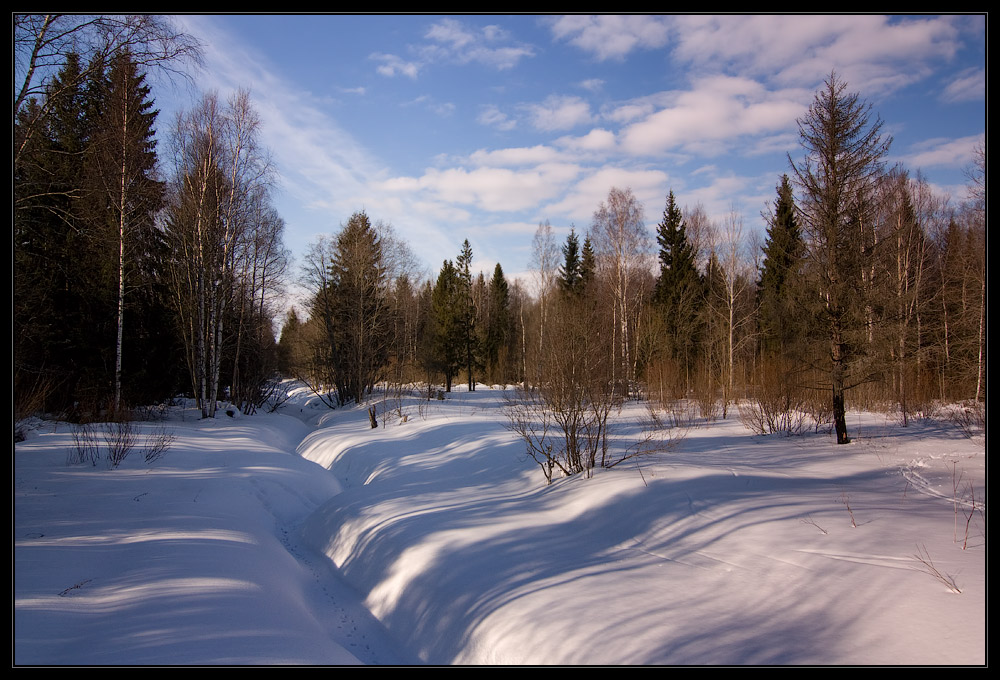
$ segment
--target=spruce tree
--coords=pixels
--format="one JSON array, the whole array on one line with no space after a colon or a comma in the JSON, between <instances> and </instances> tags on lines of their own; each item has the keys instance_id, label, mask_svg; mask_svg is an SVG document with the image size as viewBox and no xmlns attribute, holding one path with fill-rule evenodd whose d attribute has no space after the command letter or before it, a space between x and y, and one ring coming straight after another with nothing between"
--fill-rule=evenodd
<instances>
[{"instance_id":1,"label":"spruce tree","mask_svg":"<svg viewBox=\"0 0 1000 680\"><path fill-rule=\"evenodd\" d=\"M501 265L497 263L488 286L489 305L484 336L484 352L486 368L491 382L506 381L506 376L500 376L499 365L501 354L509 339L510 331L510 304L509 289Z\"/></svg>"},{"instance_id":2,"label":"spruce tree","mask_svg":"<svg viewBox=\"0 0 1000 680\"><path fill-rule=\"evenodd\" d=\"M115 253L116 324L115 351L114 406L116 412L121 406L123 341L125 324L126 292L133 284L135 266L150 234L154 216L163 204L163 185L155 177L157 160L154 124L157 116L145 77L126 50L114 56L98 88L100 100L94 122L88 158L95 182L94 197L98 204L94 218L103 222L104 241L108 250Z\"/></svg>"},{"instance_id":3,"label":"spruce tree","mask_svg":"<svg viewBox=\"0 0 1000 680\"><path fill-rule=\"evenodd\" d=\"M772 212L765 216L768 223L766 240L763 248L764 258L757 286L761 343L765 352L784 352L793 338L795 311L793 299L804 252L804 243L796 215L791 183L787 175L783 175L776 188L777 194Z\"/></svg>"},{"instance_id":4,"label":"spruce tree","mask_svg":"<svg viewBox=\"0 0 1000 680\"><path fill-rule=\"evenodd\" d=\"M463 355L463 363L467 372L468 388L470 392L475 390L475 380L474 373L479 364L479 351L476 327L476 311L473 296L473 285L471 269L472 251L470 242L466 239L463 243L462 249L455 263L459 286L458 297L456 301L460 323L459 331Z\"/></svg>"},{"instance_id":5,"label":"spruce tree","mask_svg":"<svg viewBox=\"0 0 1000 680\"><path fill-rule=\"evenodd\" d=\"M431 296L431 311L428 338L430 349L425 355L425 363L428 369L444 375L446 392L450 392L453 379L462 364L464 348L461 335L462 321L459 305L461 297L461 287L458 271L452 261L445 260L440 271Z\"/></svg>"},{"instance_id":6,"label":"spruce tree","mask_svg":"<svg viewBox=\"0 0 1000 680\"><path fill-rule=\"evenodd\" d=\"M558 279L560 290L565 294L579 294L582 277L579 239L572 227L565 244L562 248L564 263L560 266Z\"/></svg>"},{"instance_id":7,"label":"spruce tree","mask_svg":"<svg viewBox=\"0 0 1000 680\"><path fill-rule=\"evenodd\" d=\"M846 92L846 83L832 73L817 93L806 115L798 121L800 140L806 157L799 163L789 159L796 181L801 188L803 226L808 238L808 252L816 274L817 288L814 299L822 300L823 342L827 347L834 423L838 444L849 443L846 421L845 392L856 382L866 378L852 371L863 366L862 343L852 336L864 331L865 323L859 292L859 280L870 264L873 249L859 242L859 227L871 223L876 183L882 173L891 138L881 136L882 119L871 117L871 106L863 102L857 94Z\"/></svg>"},{"instance_id":8,"label":"spruce tree","mask_svg":"<svg viewBox=\"0 0 1000 680\"><path fill-rule=\"evenodd\" d=\"M654 293L654 299L667 323L668 333L668 352L671 357L683 362L685 369L689 367L693 354L697 324L697 309L701 286L696 264L696 255L693 245L687 240L685 224L672 190L668 197L662 220L657 227L658 254L660 269Z\"/></svg>"}]
</instances>

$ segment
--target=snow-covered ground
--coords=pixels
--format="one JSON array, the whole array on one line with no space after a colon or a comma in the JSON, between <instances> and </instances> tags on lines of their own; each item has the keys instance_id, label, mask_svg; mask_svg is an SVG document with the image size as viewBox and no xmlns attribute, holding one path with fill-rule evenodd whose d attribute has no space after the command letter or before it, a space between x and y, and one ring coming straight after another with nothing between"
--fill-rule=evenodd
<instances>
[{"instance_id":1,"label":"snow-covered ground","mask_svg":"<svg viewBox=\"0 0 1000 680\"><path fill-rule=\"evenodd\" d=\"M175 437L170 450L150 465L135 453L117 469L66 462L75 445L72 426L46 424L14 448L14 664L986 664L986 452L983 437L969 439L944 421L914 421L905 429L883 415L851 414L851 445L837 446L830 435L754 436L735 417L690 428L674 450L546 486L541 471L503 424L501 392L481 386L476 392L456 391L443 401L378 402L380 428L371 430L364 408L328 411L300 389L279 413L198 420L195 410L174 408L163 423L142 423L139 438L164 428ZM630 405L622 417L641 416L643 405Z\"/></svg>"}]
</instances>

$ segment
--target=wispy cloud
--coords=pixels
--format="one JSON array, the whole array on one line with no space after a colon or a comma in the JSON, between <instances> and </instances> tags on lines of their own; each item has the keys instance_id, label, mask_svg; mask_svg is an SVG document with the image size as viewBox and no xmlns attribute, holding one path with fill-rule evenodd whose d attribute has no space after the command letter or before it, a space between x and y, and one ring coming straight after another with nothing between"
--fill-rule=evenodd
<instances>
[{"instance_id":1,"label":"wispy cloud","mask_svg":"<svg viewBox=\"0 0 1000 680\"><path fill-rule=\"evenodd\" d=\"M535 50L529 45L514 42L508 32L499 26L473 27L451 18L435 22L424 36L432 43L420 51L430 60L448 59L461 63L474 62L501 70L512 68L522 59L534 56Z\"/></svg>"},{"instance_id":2,"label":"wispy cloud","mask_svg":"<svg viewBox=\"0 0 1000 680\"><path fill-rule=\"evenodd\" d=\"M726 15L722 16L684 16L676 19L674 58L700 70L710 69L744 73L749 76L765 77L777 84L811 87L835 68L858 91L885 93L926 76L928 61L952 57L958 47L958 30L953 19L946 17L921 17L902 19L873 15L823 15L751 16Z\"/></svg>"},{"instance_id":3,"label":"wispy cloud","mask_svg":"<svg viewBox=\"0 0 1000 680\"><path fill-rule=\"evenodd\" d=\"M562 163L545 163L530 168L516 169L500 167L429 169L420 177L399 177L387 180L379 184L384 190L419 195L428 194L437 200L471 206L488 211L511 212L534 208L544 201L560 195L581 170L575 165Z\"/></svg>"},{"instance_id":4,"label":"wispy cloud","mask_svg":"<svg viewBox=\"0 0 1000 680\"><path fill-rule=\"evenodd\" d=\"M375 70L380 74L387 77L393 77L397 75L402 75L415 80L420 70L420 64L414 61L407 61L395 55L379 53L372 53L369 58L378 63Z\"/></svg>"},{"instance_id":5,"label":"wispy cloud","mask_svg":"<svg viewBox=\"0 0 1000 680\"><path fill-rule=\"evenodd\" d=\"M513 119L503 112L496 105L488 105L483 108L477 117L477 121L481 124L490 127L503 131L509 131L513 129L517 126L517 121Z\"/></svg>"},{"instance_id":6,"label":"wispy cloud","mask_svg":"<svg viewBox=\"0 0 1000 680\"><path fill-rule=\"evenodd\" d=\"M960 102L986 100L986 76L985 69L977 69L966 69L951 80L941 93L941 99L948 102Z\"/></svg>"},{"instance_id":7,"label":"wispy cloud","mask_svg":"<svg viewBox=\"0 0 1000 680\"><path fill-rule=\"evenodd\" d=\"M567 96L551 95L542 102L520 105L526 112L532 125L535 129L548 132L568 130L591 121L592 117L589 104L582 98L574 96Z\"/></svg>"},{"instance_id":8,"label":"wispy cloud","mask_svg":"<svg viewBox=\"0 0 1000 680\"><path fill-rule=\"evenodd\" d=\"M662 48L667 44L670 32L667 19L661 17L628 15L611 15L589 16L574 15L559 18L551 22L551 31L556 40L566 41L591 54L598 60L621 59L634 50Z\"/></svg>"},{"instance_id":9,"label":"wispy cloud","mask_svg":"<svg viewBox=\"0 0 1000 680\"><path fill-rule=\"evenodd\" d=\"M902 160L909 166L914 168L945 167L962 168L972 163L976 145L984 142L984 135L974 135L955 139L940 138L927 140L918 146L910 153L903 156Z\"/></svg>"}]
</instances>

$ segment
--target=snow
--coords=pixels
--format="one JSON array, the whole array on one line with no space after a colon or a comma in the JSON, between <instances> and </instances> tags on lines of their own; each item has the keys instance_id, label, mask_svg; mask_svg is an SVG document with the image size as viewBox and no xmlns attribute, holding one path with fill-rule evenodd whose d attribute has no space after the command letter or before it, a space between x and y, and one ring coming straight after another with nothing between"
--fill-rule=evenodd
<instances>
[{"instance_id":1,"label":"snow","mask_svg":"<svg viewBox=\"0 0 1000 680\"><path fill-rule=\"evenodd\" d=\"M244 664L922 664L986 664L985 439L968 438L944 420L913 421L905 428L886 415L851 414L852 444L838 447L829 434L755 436L735 417L690 427L674 450L546 485L541 471L503 422L501 391L481 385L474 393L458 389L441 402L412 397L377 402L381 426L371 430L365 408L328 410L299 388L278 413L199 420L195 409L174 407L162 423L142 423L142 436L164 428L175 437L169 450L151 465L134 453L118 469L66 462L74 445L72 425L41 423L14 450L14 663L18 665ZM625 437L645 406L629 404L616 431Z\"/></svg>"}]
</instances>

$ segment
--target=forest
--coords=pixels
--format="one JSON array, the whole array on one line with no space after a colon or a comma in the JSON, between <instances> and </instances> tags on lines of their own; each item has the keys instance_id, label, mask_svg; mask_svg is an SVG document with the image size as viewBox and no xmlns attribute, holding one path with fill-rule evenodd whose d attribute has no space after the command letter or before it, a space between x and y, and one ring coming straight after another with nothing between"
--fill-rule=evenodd
<instances>
[{"instance_id":1,"label":"forest","mask_svg":"<svg viewBox=\"0 0 1000 680\"><path fill-rule=\"evenodd\" d=\"M297 267L282 242L284 223L273 204L274 170L260 138L261 121L247 90L223 99L210 92L172 121L160 120L147 78L152 69L174 70L200 53L196 42L156 16L98 17L15 15L13 383L15 419L43 411L77 422L118 417L183 393L196 399L203 417L212 418L221 401L248 413L262 407L279 376L299 378L332 407L364 403L375 394L420 388L430 398L454 385L516 385L508 409L511 424L545 472L579 473L619 462L606 454L608 416L628 400L649 400L669 416L679 403L694 404L708 420L737 408L743 423L758 433L830 427L841 444L849 441L846 409L892 412L903 423L944 403L959 403L984 426L986 390L985 147L968 172L968 196L943 198L919 174L887 161L891 141L877 112L832 71L798 125L800 148L788 150L788 170L776 182L763 236L736 211L714 222L701 205L681 206L670 190L655 228L629 187L611 187L588 225L559 239L550 221L540 222L532 243L532 280L509 280L498 263L490 276L477 271L469 239L428 278L397 227L379 220L377 205L342 217L340 229L316 241ZM285 287L301 279L310 296L286 312Z\"/></svg>"}]
</instances>

